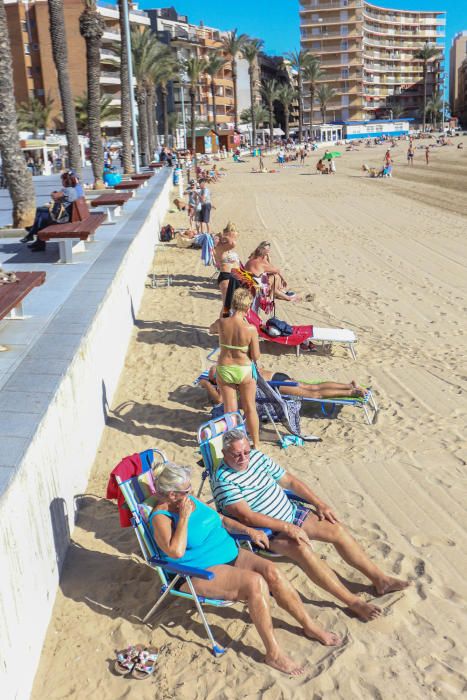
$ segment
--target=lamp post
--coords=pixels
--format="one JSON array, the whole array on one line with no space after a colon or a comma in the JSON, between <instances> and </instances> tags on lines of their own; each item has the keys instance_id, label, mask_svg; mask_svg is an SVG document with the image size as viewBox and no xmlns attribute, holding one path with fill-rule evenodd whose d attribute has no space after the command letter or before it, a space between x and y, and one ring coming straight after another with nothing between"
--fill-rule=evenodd
<instances>
[{"instance_id":1,"label":"lamp post","mask_svg":"<svg viewBox=\"0 0 467 700\"><path fill-rule=\"evenodd\" d=\"M133 83L133 65L132 60L131 37L128 2L123 2L124 22L124 26L126 42L128 69L129 92L130 98L130 111L131 117L132 135L134 147L134 152L135 172L139 173L140 169L139 146L136 119L136 110Z\"/></svg>"}]
</instances>

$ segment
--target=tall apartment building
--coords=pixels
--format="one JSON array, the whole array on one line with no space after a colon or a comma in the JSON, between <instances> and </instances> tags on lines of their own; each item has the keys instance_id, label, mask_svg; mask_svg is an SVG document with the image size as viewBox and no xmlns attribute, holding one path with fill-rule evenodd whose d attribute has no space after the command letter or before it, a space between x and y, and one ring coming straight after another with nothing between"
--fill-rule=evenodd
<instances>
[{"instance_id":1,"label":"tall apartment building","mask_svg":"<svg viewBox=\"0 0 467 700\"><path fill-rule=\"evenodd\" d=\"M34 97L42 99L48 94L54 101L52 116L58 116L61 109L56 72L53 60L49 24L48 0L4 0L7 16L8 29L12 48L15 94L17 102L22 102ZM101 56L101 74L100 81L103 95L109 96L113 105L120 105L121 98L119 67L120 59L120 44L119 12L115 5L98 2L98 10L106 25L102 41ZM84 8L84 0L64 0L64 11L68 50L69 72L72 91L75 98L87 93L86 74L86 54L85 43L79 32L79 17ZM137 4L132 2L130 13L131 25L142 27L151 25L146 13L138 9ZM109 130L120 128L120 120L102 123Z\"/></svg>"},{"instance_id":2,"label":"tall apartment building","mask_svg":"<svg viewBox=\"0 0 467 700\"><path fill-rule=\"evenodd\" d=\"M301 0L300 19L301 47L320 58L323 77L320 82L330 84L336 91L336 96L328 106L328 113L333 121L366 120L391 116L391 109L394 116L419 117L423 108L423 67L421 62L414 59L414 54L426 44L435 45L440 49L440 59L430 62L427 83L428 96L443 88L442 60L444 45L439 40L444 36L445 12L404 11L380 7L362 0ZM307 88L305 83L305 125L309 117L309 99L306 95ZM314 108L314 124L321 120L317 104Z\"/></svg>"},{"instance_id":3,"label":"tall apartment building","mask_svg":"<svg viewBox=\"0 0 467 700\"><path fill-rule=\"evenodd\" d=\"M222 40L228 32L206 26L190 24L186 15L181 15L173 7L147 10L152 29L160 41L171 46L180 60L195 56L207 58L213 50L220 52L228 59L227 55L223 50ZM217 124L220 127L234 126L234 88L231 63L229 60L215 79L215 93ZM198 87L196 118L203 122L213 122L213 106L210 77L206 74L202 78ZM184 106L188 120L190 101L189 88L186 82L183 87L178 83L171 86L169 97L171 103L170 108L177 112L180 125L183 117L182 112ZM249 105L249 93L248 72L246 61L240 58L237 62L237 92L239 99L239 113Z\"/></svg>"},{"instance_id":4,"label":"tall apartment building","mask_svg":"<svg viewBox=\"0 0 467 700\"><path fill-rule=\"evenodd\" d=\"M462 65L467 56L467 31L464 30L458 33L453 37L450 49L449 62L450 66L449 81L449 102L452 116L458 116L461 109L461 101L463 101L462 87L463 85L463 72Z\"/></svg>"}]
</instances>

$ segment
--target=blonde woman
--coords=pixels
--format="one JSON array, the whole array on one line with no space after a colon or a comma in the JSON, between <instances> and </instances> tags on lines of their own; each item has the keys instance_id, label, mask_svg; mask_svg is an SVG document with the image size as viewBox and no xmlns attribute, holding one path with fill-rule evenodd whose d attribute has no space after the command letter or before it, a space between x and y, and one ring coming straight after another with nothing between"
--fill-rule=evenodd
<instances>
[{"instance_id":1,"label":"blonde woman","mask_svg":"<svg viewBox=\"0 0 467 700\"><path fill-rule=\"evenodd\" d=\"M264 240L251 254L244 268L249 272L261 283L261 279L264 274L268 275L269 283L274 292L274 298L278 300L287 301L291 302L300 300L300 298L295 292L287 291L287 283L280 270L272 265L270 259L270 248L271 244Z\"/></svg>"},{"instance_id":2,"label":"blonde woman","mask_svg":"<svg viewBox=\"0 0 467 700\"><path fill-rule=\"evenodd\" d=\"M231 275L231 270L235 267L239 268L241 264L239 256L235 249L238 238L238 234L235 224L229 221L219 236L218 242L214 249L213 254L216 265L219 271L219 275L217 281L222 297L222 309L224 306Z\"/></svg>"},{"instance_id":3,"label":"blonde woman","mask_svg":"<svg viewBox=\"0 0 467 700\"><path fill-rule=\"evenodd\" d=\"M210 332L219 335L220 352L216 373L218 386L226 412L238 410L237 390L239 392L242 408L244 412L247 428L256 449L259 444L259 421L256 409L255 399L256 389L256 370L255 363L260 359L259 340L256 328L247 322L246 315L254 298L246 288L240 288L235 291L232 301L233 316L219 319L211 325Z\"/></svg>"},{"instance_id":4,"label":"blonde woman","mask_svg":"<svg viewBox=\"0 0 467 700\"><path fill-rule=\"evenodd\" d=\"M166 462L153 470L154 483L156 491L154 507L149 518L149 523L162 558L167 561L212 571L216 576L210 581L193 577L194 588L200 596L246 602L250 616L266 648L265 663L282 672L293 676L302 675L304 668L292 660L281 648L276 638L270 611L270 596L299 623L305 636L319 641L326 646L337 646L343 642L336 634L323 630L311 620L294 588L272 562L244 549L239 549L229 532L235 532L249 535L254 543L261 548L267 548L270 542L264 532L246 526L218 513L212 508L192 496L191 469ZM182 584L181 591L189 592L188 584Z\"/></svg>"}]
</instances>

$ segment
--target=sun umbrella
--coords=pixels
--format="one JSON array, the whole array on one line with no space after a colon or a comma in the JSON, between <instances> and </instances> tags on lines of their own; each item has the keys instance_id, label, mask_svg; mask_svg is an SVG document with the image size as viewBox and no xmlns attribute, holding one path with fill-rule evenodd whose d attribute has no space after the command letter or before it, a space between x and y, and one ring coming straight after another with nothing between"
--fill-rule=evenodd
<instances>
[{"instance_id":1,"label":"sun umbrella","mask_svg":"<svg viewBox=\"0 0 467 700\"><path fill-rule=\"evenodd\" d=\"M328 160L342 156L341 155L341 153L336 151L334 152L330 152L324 155L324 159Z\"/></svg>"}]
</instances>

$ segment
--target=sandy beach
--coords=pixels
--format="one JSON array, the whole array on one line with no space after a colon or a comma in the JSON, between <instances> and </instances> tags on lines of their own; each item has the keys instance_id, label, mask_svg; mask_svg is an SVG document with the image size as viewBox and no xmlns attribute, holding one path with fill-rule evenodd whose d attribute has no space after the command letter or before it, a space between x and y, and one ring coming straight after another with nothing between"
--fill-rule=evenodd
<instances>
[{"instance_id":1,"label":"sandy beach","mask_svg":"<svg viewBox=\"0 0 467 700\"><path fill-rule=\"evenodd\" d=\"M308 611L321 625L345 637L342 648L326 648L301 636L298 626L272 603L272 611L280 642L295 660L306 663L305 675L290 679L263 664L261 642L242 605L224 609L206 608L216 636L230 651L218 661L211 656L195 606L175 600L146 626L140 622L158 594L158 578L141 560L134 532L120 528L116 505L104 498L109 473L123 456L157 446L172 460L193 466L195 485L201 480L195 431L210 414L203 392L191 385L216 343L206 330L220 311L220 298L211 269L203 266L199 252L162 243L157 249L153 269L160 278L172 274L173 286L151 289L149 279L115 400L108 409L108 421L85 494L76 498L77 518L33 691L32 700L154 698L185 700L392 699L458 698L467 686L465 663L467 651L466 461L467 381L465 322L467 307L467 149L433 148L429 167L421 150L416 150L414 168L407 167L405 142L394 149L394 178L373 180L361 174L361 164L381 165L385 146L342 154L334 177L315 174L316 153L304 168L292 164L273 174L251 174L251 163L227 164L227 176L212 188L214 230L233 220L240 231L239 251L244 260L260 240L272 241L272 259L284 272L291 288L303 295L302 303L278 303L277 315L289 322L352 328L359 338L355 363L342 347L330 355L296 354L262 345L263 366L309 379L355 380L372 388L381 407L376 424L367 426L360 410L346 407L332 420L305 412L304 431L321 436L323 442L281 450L270 427L262 433L264 451L304 480L333 507L364 548L385 571L413 581L409 590L379 598L384 616L368 625L356 620L287 561L278 563L299 591ZM143 682L113 675L114 652L136 642L161 649L156 674ZM367 600L374 598L370 586L327 545L316 544L317 551ZM182 227L187 217L174 211L166 221ZM206 483L202 496L212 497Z\"/></svg>"}]
</instances>

